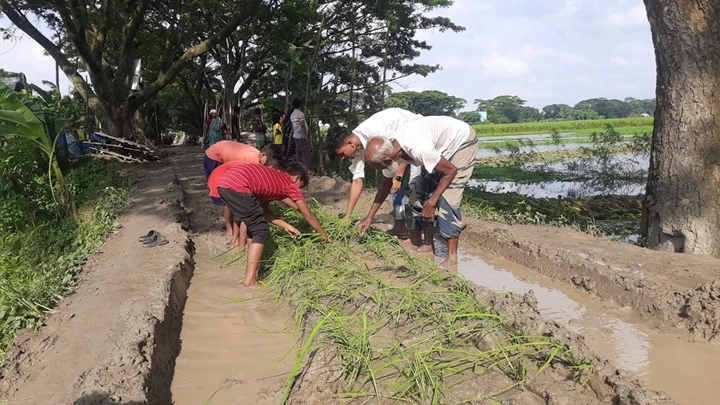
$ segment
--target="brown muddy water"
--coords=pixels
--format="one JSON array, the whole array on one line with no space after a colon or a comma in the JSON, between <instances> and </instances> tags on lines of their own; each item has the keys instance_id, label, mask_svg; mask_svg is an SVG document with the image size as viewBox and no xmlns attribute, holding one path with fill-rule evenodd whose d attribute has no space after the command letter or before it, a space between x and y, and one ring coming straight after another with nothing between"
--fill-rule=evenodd
<instances>
[{"instance_id":1,"label":"brown muddy water","mask_svg":"<svg viewBox=\"0 0 720 405\"><path fill-rule=\"evenodd\" d=\"M458 270L461 275L473 283L494 290L522 294L532 291L537 299L539 312L545 319L557 322L585 338L586 344L600 356L609 360L615 366L646 382L650 388L666 392L681 405L714 405L719 403L714 391L720 380L715 368L720 362L720 345L704 342L694 342L686 335L674 330L659 330L654 328L630 310L603 303L587 294L507 260L498 258L481 258L461 253Z\"/></svg>"},{"instance_id":2,"label":"brown muddy water","mask_svg":"<svg viewBox=\"0 0 720 405\"><path fill-rule=\"evenodd\" d=\"M196 266L189 290L185 308L181 333L181 351L177 359L171 390L174 405L188 405L209 404L213 405L246 404L274 405L278 403L278 395L295 361L294 343L297 339L292 333L291 311L277 304L271 296L272 291L263 288L247 289L241 286L244 275L244 262L238 262L228 265L231 254L216 257L228 248L224 242L228 239L213 235L205 235L196 239Z\"/></svg>"}]
</instances>

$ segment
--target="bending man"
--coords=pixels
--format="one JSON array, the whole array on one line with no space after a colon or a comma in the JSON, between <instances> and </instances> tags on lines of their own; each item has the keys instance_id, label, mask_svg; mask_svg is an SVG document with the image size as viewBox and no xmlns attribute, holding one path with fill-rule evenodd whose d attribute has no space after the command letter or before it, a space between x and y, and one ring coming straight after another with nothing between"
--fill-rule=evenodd
<instances>
[{"instance_id":1,"label":"bending man","mask_svg":"<svg viewBox=\"0 0 720 405\"><path fill-rule=\"evenodd\" d=\"M433 252L434 221L436 214L440 235L448 241L448 258L444 264L457 264L458 239L464 227L462 223L461 202L464 189L472 174L478 147L478 140L474 130L466 123L450 117L433 116L419 119L408 123L389 138L377 137L368 141L364 156L367 164L378 169L383 169L384 180L377 192L375 200L367 217L357 225L361 235L369 228L375 215L388 194L392 185L392 178L400 162L408 162L422 167L421 175L412 191L411 202L413 213L413 228L410 241L411 245L418 246L418 252Z\"/></svg>"},{"instance_id":2,"label":"bending man","mask_svg":"<svg viewBox=\"0 0 720 405\"><path fill-rule=\"evenodd\" d=\"M350 133L342 132L332 136L328 135L328 151L344 158L353 159L349 169L353 174L345 216L346 218L350 217L362 193L365 175L365 163L362 151L370 139L374 137L389 137L405 124L423 117L422 116L399 108L389 108L374 114L360 124ZM403 178L405 174L407 163L403 162L392 176L393 210L395 225L392 232L397 236L406 235L404 193L402 187ZM414 167L410 174L411 179L420 173Z\"/></svg>"}]
</instances>

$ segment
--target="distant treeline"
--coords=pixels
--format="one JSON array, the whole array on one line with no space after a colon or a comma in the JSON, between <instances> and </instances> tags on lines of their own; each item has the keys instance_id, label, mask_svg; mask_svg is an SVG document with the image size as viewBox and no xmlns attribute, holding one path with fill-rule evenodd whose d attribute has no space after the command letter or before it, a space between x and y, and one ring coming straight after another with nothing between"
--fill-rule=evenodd
<instances>
[{"instance_id":1,"label":"distant treeline","mask_svg":"<svg viewBox=\"0 0 720 405\"><path fill-rule=\"evenodd\" d=\"M475 111L457 112L466 104L466 100L446 93L434 90L418 92L408 91L391 94L386 100L385 106L404 108L422 115L442 115L455 116L460 119L471 124L479 124L483 122L483 116L482 111L486 113L486 123L501 124L546 121L554 121L616 119L649 116L653 115L657 102L653 99L639 99L627 97L623 100L600 98L596 98L580 101L574 106L563 104L551 104L539 109L525 105L526 101L517 96L503 95L488 100L478 99L473 101L477 107Z\"/></svg>"}]
</instances>

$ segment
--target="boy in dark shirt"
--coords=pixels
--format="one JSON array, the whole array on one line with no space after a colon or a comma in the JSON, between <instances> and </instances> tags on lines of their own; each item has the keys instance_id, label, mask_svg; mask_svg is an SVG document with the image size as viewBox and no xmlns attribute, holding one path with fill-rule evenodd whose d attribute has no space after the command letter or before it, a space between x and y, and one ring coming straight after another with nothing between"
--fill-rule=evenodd
<instances>
[{"instance_id":1,"label":"boy in dark shirt","mask_svg":"<svg viewBox=\"0 0 720 405\"><path fill-rule=\"evenodd\" d=\"M225 204L232 210L235 220L244 222L248 229L248 241L249 245L244 287L253 287L257 282L258 268L266 242L270 235L268 221L280 227L293 236L299 236L300 232L296 228L274 215L269 209L269 202L289 199L297 205L297 210L301 212L312 228L322 235L327 240L327 234L309 208L300 189L309 183L307 170L302 164L295 162L290 162L283 171L258 164L245 164L229 169L220 180L217 186L218 193Z\"/></svg>"}]
</instances>

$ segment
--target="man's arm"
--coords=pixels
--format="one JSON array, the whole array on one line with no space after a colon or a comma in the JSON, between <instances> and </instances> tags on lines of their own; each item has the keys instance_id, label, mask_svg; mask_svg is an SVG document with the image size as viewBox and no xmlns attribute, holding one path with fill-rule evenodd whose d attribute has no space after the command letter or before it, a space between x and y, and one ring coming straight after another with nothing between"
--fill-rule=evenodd
<instances>
[{"instance_id":1,"label":"man's arm","mask_svg":"<svg viewBox=\"0 0 720 405\"><path fill-rule=\"evenodd\" d=\"M398 181L395 178L398 177L403 177L405 171L408 164L406 161L401 161L403 162L399 163L398 168L393 179L392 186L390 192L393 194L397 194L400 189L402 185L402 180Z\"/></svg>"},{"instance_id":2,"label":"man's arm","mask_svg":"<svg viewBox=\"0 0 720 405\"><path fill-rule=\"evenodd\" d=\"M363 221L358 224L358 231L361 236L370 226L374 217L389 194L392 184L392 179L384 177L383 176L383 180L376 194L376 196L368 214Z\"/></svg>"},{"instance_id":3,"label":"man's arm","mask_svg":"<svg viewBox=\"0 0 720 405\"><path fill-rule=\"evenodd\" d=\"M436 188L433 192L431 197L427 200L423 208L423 219L433 219L435 212L435 206L436 208L440 197L447 189L454 179L458 171L457 167L455 166L445 158L442 157L433 170L443 174Z\"/></svg>"},{"instance_id":4,"label":"man's arm","mask_svg":"<svg viewBox=\"0 0 720 405\"><path fill-rule=\"evenodd\" d=\"M302 213L306 220L313 229L322 235L328 240L328 235L312 212L310 210L308 206L304 200L298 200L294 202L297 204L298 210Z\"/></svg>"},{"instance_id":5,"label":"man's arm","mask_svg":"<svg viewBox=\"0 0 720 405\"><path fill-rule=\"evenodd\" d=\"M362 193L364 182L364 178L353 179L350 188L348 202L345 215L345 218L349 219L353 211L359 200Z\"/></svg>"}]
</instances>

